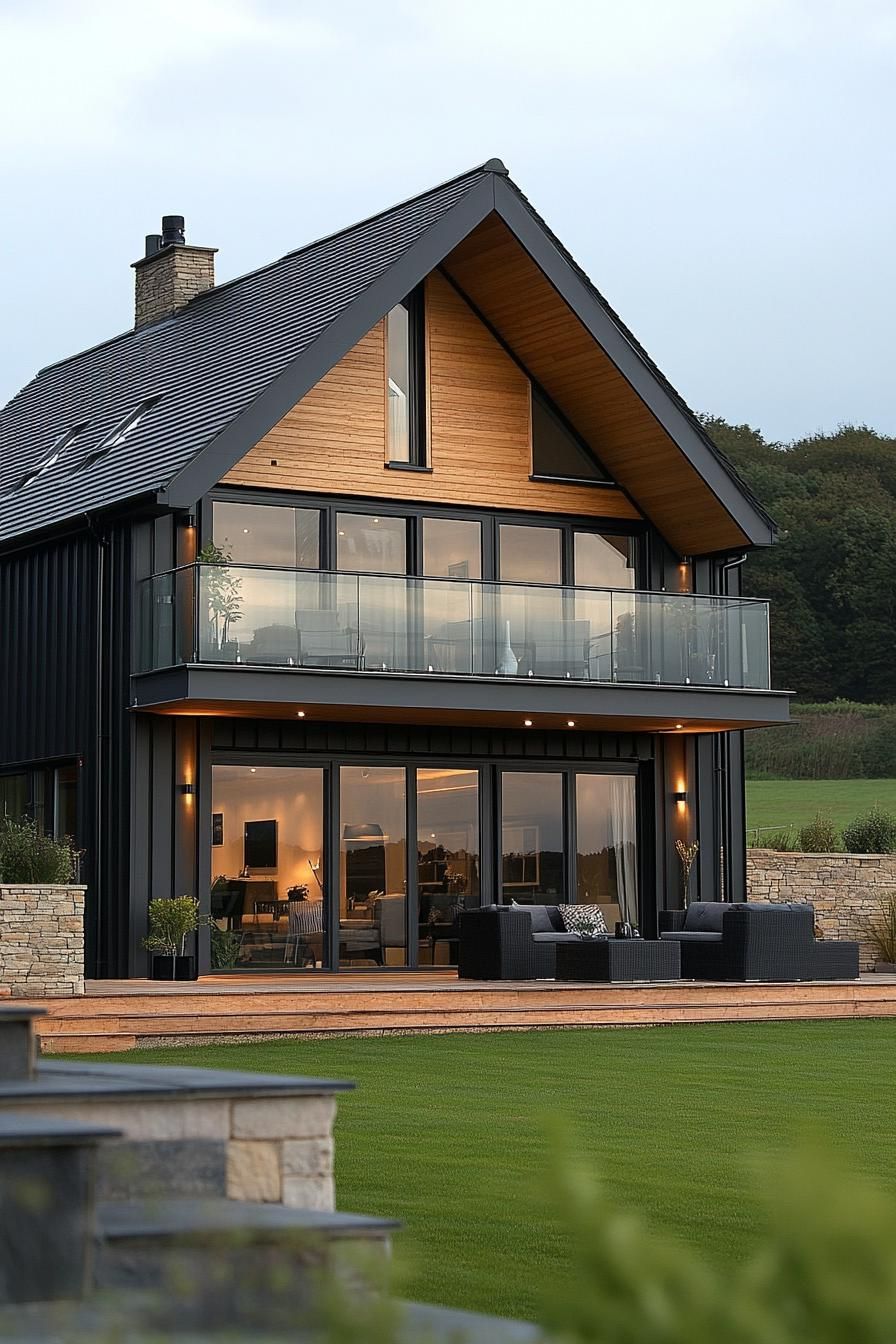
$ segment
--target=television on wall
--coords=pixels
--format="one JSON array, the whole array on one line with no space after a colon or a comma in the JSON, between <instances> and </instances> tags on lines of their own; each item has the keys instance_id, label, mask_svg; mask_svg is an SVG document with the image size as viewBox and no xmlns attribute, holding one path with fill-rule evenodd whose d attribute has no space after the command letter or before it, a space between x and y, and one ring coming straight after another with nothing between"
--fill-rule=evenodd
<instances>
[{"instance_id":1,"label":"television on wall","mask_svg":"<svg viewBox=\"0 0 896 1344\"><path fill-rule=\"evenodd\" d=\"M244 865L247 870L277 870L277 820L246 821L244 825Z\"/></svg>"}]
</instances>

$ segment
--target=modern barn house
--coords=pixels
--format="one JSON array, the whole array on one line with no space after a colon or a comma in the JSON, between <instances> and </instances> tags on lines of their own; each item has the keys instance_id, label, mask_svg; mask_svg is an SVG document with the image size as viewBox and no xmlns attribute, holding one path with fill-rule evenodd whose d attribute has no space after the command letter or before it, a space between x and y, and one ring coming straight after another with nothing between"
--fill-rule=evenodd
<instances>
[{"instance_id":1,"label":"modern barn house","mask_svg":"<svg viewBox=\"0 0 896 1344\"><path fill-rule=\"evenodd\" d=\"M742 729L787 720L788 695L770 688L767 604L740 596L741 562L774 539L774 526L653 363L495 159L491 162L232 282L214 285L214 249L185 242L182 218L168 216L136 265L135 328L41 371L0 414L0 814L30 814L84 851L89 976L143 976L149 898L191 892L231 938L229 964L258 972L430 967L455 961L457 912L488 904L597 903L654 935L659 911L682 905L677 839L700 841L690 896L741 901L746 897Z\"/></svg>"}]
</instances>

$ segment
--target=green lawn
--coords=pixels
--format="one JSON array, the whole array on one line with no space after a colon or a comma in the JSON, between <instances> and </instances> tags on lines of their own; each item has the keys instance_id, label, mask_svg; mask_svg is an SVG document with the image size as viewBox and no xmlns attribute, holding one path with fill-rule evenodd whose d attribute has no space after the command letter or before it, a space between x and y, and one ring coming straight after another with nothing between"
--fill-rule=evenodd
<instances>
[{"instance_id":1,"label":"green lawn","mask_svg":"<svg viewBox=\"0 0 896 1344\"><path fill-rule=\"evenodd\" d=\"M749 1167L752 1156L808 1135L825 1138L854 1165L896 1193L896 1073L891 1067L895 1026L887 1021L852 1021L293 1041L132 1052L123 1059L299 1073L357 1080L357 1091L340 1099L337 1132L337 1203L346 1210L398 1216L407 1227L398 1242L408 1270L403 1292L417 1299L523 1317L536 1315L540 1289L564 1258L564 1237L550 1198L550 1170L558 1145L547 1135L552 1121L595 1164L619 1206L635 1209L656 1228L665 1229L722 1259L738 1257L757 1235L758 1218Z\"/></svg>"},{"instance_id":2,"label":"green lawn","mask_svg":"<svg viewBox=\"0 0 896 1344\"><path fill-rule=\"evenodd\" d=\"M847 780L747 780L747 827L799 827L813 820L818 811L828 814L840 829L877 803L896 813L896 779L854 779Z\"/></svg>"}]
</instances>

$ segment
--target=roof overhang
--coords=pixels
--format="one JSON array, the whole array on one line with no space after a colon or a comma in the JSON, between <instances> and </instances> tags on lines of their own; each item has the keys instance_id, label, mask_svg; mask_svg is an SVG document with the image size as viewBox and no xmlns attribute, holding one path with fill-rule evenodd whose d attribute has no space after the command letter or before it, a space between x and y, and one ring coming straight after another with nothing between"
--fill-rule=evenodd
<instances>
[{"instance_id":1,"label":"roof overhang","mask_svg":"<svg viewBox=\"0 0 896 1344\"><path fill-rule=\"evenodd\" d=\"M492 169L405 251L213 440L176 475L158 498L167 507L188 509L246 455L394 305L436 268L441 268L567 416L636 505L681 555L729 553L774 542L775 527L649 358L506 176L506 169Z\"/></svg>"}]
</instances>

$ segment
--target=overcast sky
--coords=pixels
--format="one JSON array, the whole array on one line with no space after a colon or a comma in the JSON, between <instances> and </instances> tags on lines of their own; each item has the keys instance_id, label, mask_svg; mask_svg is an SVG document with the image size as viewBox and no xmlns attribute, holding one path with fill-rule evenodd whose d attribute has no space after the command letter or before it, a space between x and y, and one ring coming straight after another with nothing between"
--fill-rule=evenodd
<instances>
[{"instance_id":1,"label":"overcast sky","mask_svg":"<svg viewBox=\"0 0 896 1344\"><path fill-rule=\"evenodd\" d=\"M496 155L690 404L784 439L854 421L896 434L894 395L896 16L895 0L409 0L151 0L0 0L0 145L3 321L0 325L0 402L45 364L121 331L132 323L132 263L163 213L185 214L189 242L218 246L218 279L232 277Z\"/></svg>"}]
</instances>

